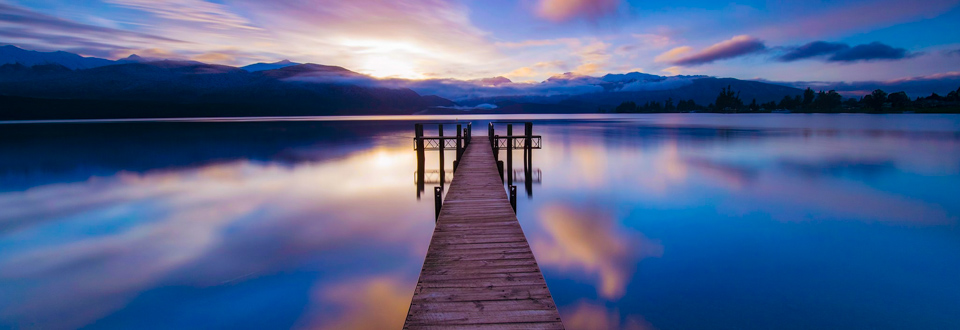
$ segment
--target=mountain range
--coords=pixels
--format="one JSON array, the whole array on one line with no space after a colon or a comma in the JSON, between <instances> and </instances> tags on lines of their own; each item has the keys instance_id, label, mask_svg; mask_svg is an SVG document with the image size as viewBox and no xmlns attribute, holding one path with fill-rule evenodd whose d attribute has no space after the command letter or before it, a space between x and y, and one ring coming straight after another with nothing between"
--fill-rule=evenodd
<instances>
[{"instance_id":1,"label":"mountain range","mask_svg":"<svg viewBox=\"0 0 960 330\"><path fill-rule=\"evenodd\" d=\"M40 119L144 117L350 115L436 113L576 113L610 109L625 101L635 102L692 100L703 105L713 102L722 87L731 86L746 101L768 102L800 94L803 90L773 83L703 76L662 76L636 72L595 77L571 74L558 75L541 82L514 82L504 77L471 80L437 79L424 80L378 79L340 67L284 61L236 67L187 61L146 58L135 55L116 60L86 57L66 52L41 52L25 50L12 46L2 46L0 53L0 119Z\"/></svg>"}]
</instances>

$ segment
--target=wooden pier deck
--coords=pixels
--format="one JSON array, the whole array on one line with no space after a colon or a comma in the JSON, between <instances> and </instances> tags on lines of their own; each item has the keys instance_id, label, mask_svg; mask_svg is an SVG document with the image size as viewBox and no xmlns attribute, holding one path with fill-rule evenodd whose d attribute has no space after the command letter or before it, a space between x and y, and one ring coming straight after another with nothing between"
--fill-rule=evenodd
<instances>
[{"instance_id":1,"label":"wooden pier deck","mask_svg":"<svg viewBox=\"0 0 960 330\"><path fill-rule=\"evenodd\" d=\"M472 329L564 329L558 311L509 201L495 163L491 144L478 141L468 145L464 152L442 207L403 329L463 328Z\"/></svg>"}]
</instances>

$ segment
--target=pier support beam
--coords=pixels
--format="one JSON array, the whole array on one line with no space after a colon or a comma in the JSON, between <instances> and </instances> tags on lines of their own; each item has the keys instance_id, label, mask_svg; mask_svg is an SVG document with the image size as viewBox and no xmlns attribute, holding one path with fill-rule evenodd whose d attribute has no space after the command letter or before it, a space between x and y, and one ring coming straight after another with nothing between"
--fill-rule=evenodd
<instances>
[{"instance_id":1,"label":"pier support beam","mask_svg":"<svg viewBox=\"0 0 960 330\"><path fill-rule=\"evenodd\" d=\"M513 183L513 165L512 161L513 157L512 151L513 153L513 125L508 123L507 128L507 148L506 152L507 160L506 164L507 168L507 183L512 186Z\"/></svg>"},{"instance_id":2,"label":"pier support beam","mask_svg":"<svg viewBox=\"0 0 960 330\"><path fill-rule=\"evenodd\" d=\"M439 148L439 165L440 185L442 188L445 184L445 169L444 150L444 146L445 142L443 136L443 124L438 124Z\"/></svg>"},{"instance_id":3,"label":"pier support beam","mask_svg":"<svg viewBox=\"0 0 960 330\"><path fill-rule=\"evenodd\" d=\"M423 124L415 124L415 137L416 135L415 143L417 162L417 197L419 201L422 192L424 192L425 187L424 183L425 177L425 147L422 138L424 135Z\"/></svg>"}]
</instances>

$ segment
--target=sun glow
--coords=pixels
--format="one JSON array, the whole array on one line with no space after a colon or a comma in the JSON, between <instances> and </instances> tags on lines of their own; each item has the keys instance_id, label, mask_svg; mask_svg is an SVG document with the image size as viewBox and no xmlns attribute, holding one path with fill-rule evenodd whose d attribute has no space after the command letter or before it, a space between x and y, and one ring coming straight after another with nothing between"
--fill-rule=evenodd
<instances>
[{"instance_id":1,"label":"sun glow","mask_svg":"<svg viewBox=\"0 0 960 330\"><path fill-rule=\"evenodd\" d=\"M340 42L343 46L349 47L355 50L356 56L360 61L357 71L378 78L393 78L422 79L426 77L416 69L415 64L419 60L437 55L414 42L383 40L367 40L347 39Z\"/></svg>"},{"instance_id":2,"label":"sun glow","mask_svg":"<svg viewBox=\"0 0 960 330\"><path fill-rule=\"evenodd\" d=\"M379 56L373 56L367 59L357 71L378 78L396 78L419 79L425 78L422 74L417 72L412 64L408 61L384 55Z\"/></svg>"}]
</instances>

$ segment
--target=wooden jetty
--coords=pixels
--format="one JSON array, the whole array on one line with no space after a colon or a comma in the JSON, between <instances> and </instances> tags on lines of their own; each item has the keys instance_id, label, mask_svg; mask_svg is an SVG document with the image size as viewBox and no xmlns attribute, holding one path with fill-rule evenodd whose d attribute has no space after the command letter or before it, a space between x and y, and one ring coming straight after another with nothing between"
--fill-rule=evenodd
<instances>
[{"instance_id":1,"label":"wooden jetty","mask_svg":"<svg viewBox=\"0 0 960 330\"><path fill-rule=\"evenodd\" d=\"M440 209L435 229L407 315L404 329L463 328L474 329L564 329L558 311L504 189L504 183L493 150L501 141L492 138L489 143L468 143L458 159L455 175ZM512 148L514 138L508 135L505 140ZM515 139L530 141L529 129L527 136ZM418 137L422 136L422 126L418 126ZM440 151L444 141L440 140Z\"/></svg>"}]
</instances>

